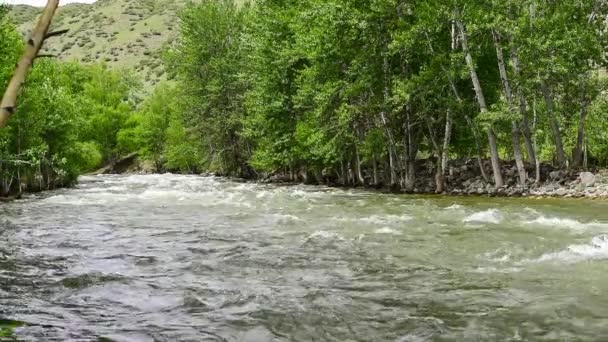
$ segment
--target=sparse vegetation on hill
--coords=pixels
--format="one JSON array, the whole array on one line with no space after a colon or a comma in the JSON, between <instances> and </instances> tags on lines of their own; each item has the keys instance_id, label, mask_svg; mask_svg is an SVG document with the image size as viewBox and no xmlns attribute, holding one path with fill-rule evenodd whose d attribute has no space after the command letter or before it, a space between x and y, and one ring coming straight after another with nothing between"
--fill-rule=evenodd
<instances>
[{"instance_id":1,"label":"sparse vegetation on hill","mask_svg":"<svg viewBox=\"0 0 608 342\"><path fill-rule=\"evenodd\" d=\"M42 53L57 55L61 60L88 63L105 62L108 66L131 69L140 75L145 85L153 85L166 78L164 67L161 61L162 48L176 37L178 25L178 12L186 4L185 0L100 0L92 4L71 4L61 7L58 11L52 27L70 29L69 33L50 42ZM34 25L35 20L41 9L24 5L12 6L11 15L22 34L27 35Z\"/></svg>"}]
</instances>

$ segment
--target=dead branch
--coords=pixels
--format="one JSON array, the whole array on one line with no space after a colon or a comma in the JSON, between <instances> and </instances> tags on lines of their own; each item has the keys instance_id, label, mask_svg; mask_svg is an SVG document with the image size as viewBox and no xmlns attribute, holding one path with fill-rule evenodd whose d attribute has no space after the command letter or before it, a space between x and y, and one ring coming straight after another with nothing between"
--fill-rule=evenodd
<instances>
[{"instance_id":1,"label":"dead branch","mask_svg":"<svg viewBox=\"0 0 608 342\"><path fill-rule=\"evenodd\" d=\"M57 36L62 35L69 32L69 29L63 29L61 30L53 31L46 34L44 39L46 40L46 39Z\"/></svg>"},{"instance_id":2,"label":"dead branch","mask_svg":"<svg viewBox=\"0 0 608 342\"><path fill-rule=\"evenodd\" d=\"M36 59L41 58L56 58L57 56L58 55L48 54L38 54L36 57Z\"/></svg>"}]
</instances>

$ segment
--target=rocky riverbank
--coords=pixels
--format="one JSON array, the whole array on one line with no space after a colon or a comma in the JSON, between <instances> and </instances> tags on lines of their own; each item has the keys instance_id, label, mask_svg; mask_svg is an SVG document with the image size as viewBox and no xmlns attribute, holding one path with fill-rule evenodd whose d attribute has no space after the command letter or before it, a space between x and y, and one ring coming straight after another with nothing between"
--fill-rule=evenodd
<instances>
[{"instance_id":1,"label":"rocky riverbank","mask_svg":"<svg viewBox=\"0 0 608 342\"><path fill-rule=\"evenodd\" d=\"M472 181L467 181L455 187L448 192L452 195L484 195L497 196L520 197L552 197L575 198L588 198L592 199L601 198L608 198L608 177L601 173L581 172L577 176L573 176L571 172L562 178L561 176L538 183L533 182L529 182L525 188L517 185L506 186L496 190L493 185L487 183L480 179L476 179Z\"/></svg>"},{"instance_id":2,"label":"rocky riverbank","mask_svg":"<svg viewBox=\"0 0 608 342\"><path fill-rule=\"evenodd\" d=\"M491 182L486 182L481 175L477 162L472 160L456 160L450 162L449 174L446 178L445 195L464 196L526 197L544 198L549 197L572 198L587 198L591 199L608 198L608 170L596 170L586 171L574 170L564 171L558 170L548 164L541 165L540 171L540 183L534 180L535 169L528 170L529 178L524 188L519 184L517 170L513 162L502 162L502 170L505 186L497 190ZM436 185L435 180L434 160L419 160L417 166L416 183L413 194L435 194ZM295 183L292 179L283 174L276 174L263 177L260 181L270 183ZM295 182L318 183L317 178L304 177L300 174ZM324 183L331 186L341 186L339 180L324 177ZM490 162L485 161L484 166L486 173L490 178L492 174ZM372 175L365 175L366 184L371 184ZM388 189L383 185L379 185L372 188Z\"/></svg>"},{"instance_id":3,"label":"rocky riverbank","mask_svg":"<svg viewBox=\"0 0 608 342\"><path fill-rule=\"evenodd\" d=\"M449 173L446 178L446 195L463 196L468 195L514 197L537 197L586 198L595 199L604 198L608 199L608 170L592 170L588 171L572 170L566 171L558 170L548 164L541 165L540 171L540 182L535 182L533 169L528 170L530 178L524 188L518 184L518 178L517 169L513 162L504 161L502 164L505 186L497 190L491 182L486 182L481 175L477 162L473 160L455 160L450 162ZM281 173L262 175L253 180L266 183L301 183L316 184L320 183L332 186L341 186L340 181L327 175L320 177L309 177L300 173L293 178ZM417 165L416 184L413 193L418 194L436 194L434 160L419 160ZM128 162L121 170L126 173L153 173L158 172L152 163L139 161L135 156L128 156ZM372 175L364 175L368 187L387 189L385 185L372 186ZM484 161L484 167L487 175L492 176L490 161Z\"/></svg>"},{"instance_id":4,"label":"rocky riverbank","mask_svg":"<svg viewBox=\"0 0 608 342\"><path fill-rule=\"evenodd\" d=\"M522 187L518 181L517 169L513 163L503 162L503 175L505 182L505 186L496 190L494 185L485 181L480 174L477 164L470 161L455 161L450 168L450 172L447 178L447 194L454 195L481 195L515 197L537 197L588 198L592 199L601 198L608 198L608 170L596 170L586 171L574 170L564 171L555 169L551 166L545 164L541 166L540 182L536 182L533 178L528 179L526 186ZM417 186L414 192L419 193L434 193L435 182L433 175L429 172L418 174ZM485 165L487 175L492 176L489 161ZM534 174L534 170L528 170L531 178Z\"/></svg>"}]
</instances>

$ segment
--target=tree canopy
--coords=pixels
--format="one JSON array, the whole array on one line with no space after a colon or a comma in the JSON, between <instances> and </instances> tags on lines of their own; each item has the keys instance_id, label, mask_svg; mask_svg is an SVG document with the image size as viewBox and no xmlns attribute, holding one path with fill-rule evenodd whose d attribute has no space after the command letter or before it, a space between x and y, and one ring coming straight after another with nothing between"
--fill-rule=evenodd
<instances>
[{"instance_id":1,"label":"tree canopy","mask_svg":"<svg viewBox=\"0 0 608 342\"><path fill-rule=\"evenodd\" d=\"M482 174L499 187L503 182L501 161L515 160L521 186L538 179L540 163L553 163L557 167L580 167L584 159L598 164L606 160L604 143L595 138L603 128L585 125L604 115L605 67L605 3L598 1L559 2L538 0L502 1L302 0L261 0L249 5L207 0L188 6L182 14L180 36L167 54L166 62L180 88L181 110L174 115L203 156L199 168L234 175L281 172L302 174L305 179L337 178L343 184L383 184L414 190L419 159L434 160L439 184L448 171L449 159L474 158ZM168 151L172 148L165 139L165 147L156 149Z\"/></svg>"}]
</instances>

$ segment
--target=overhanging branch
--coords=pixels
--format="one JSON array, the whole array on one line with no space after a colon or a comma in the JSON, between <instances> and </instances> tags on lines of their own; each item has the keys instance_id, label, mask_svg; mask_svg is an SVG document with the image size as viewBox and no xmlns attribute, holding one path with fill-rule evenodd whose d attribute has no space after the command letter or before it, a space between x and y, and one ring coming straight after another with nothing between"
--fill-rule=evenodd
<instances>
[{"instance_id":1,"label":"overhanging branch","mask_svg":"<svg viewBox=\"0 0 608 342\"><path fill-rule=\"evenodd\" d=\"M0 128L6 127L9 118L15 111L18 96L36 57L44 43L45 39L54 36L65 33L66 29L49 33L48 31L57 8L59 4L59 0L48 0L47 4L35 27L27 44L26 43L25 51L20 59L10 80L0 104Z\"/></svg>"}]
</instances>

